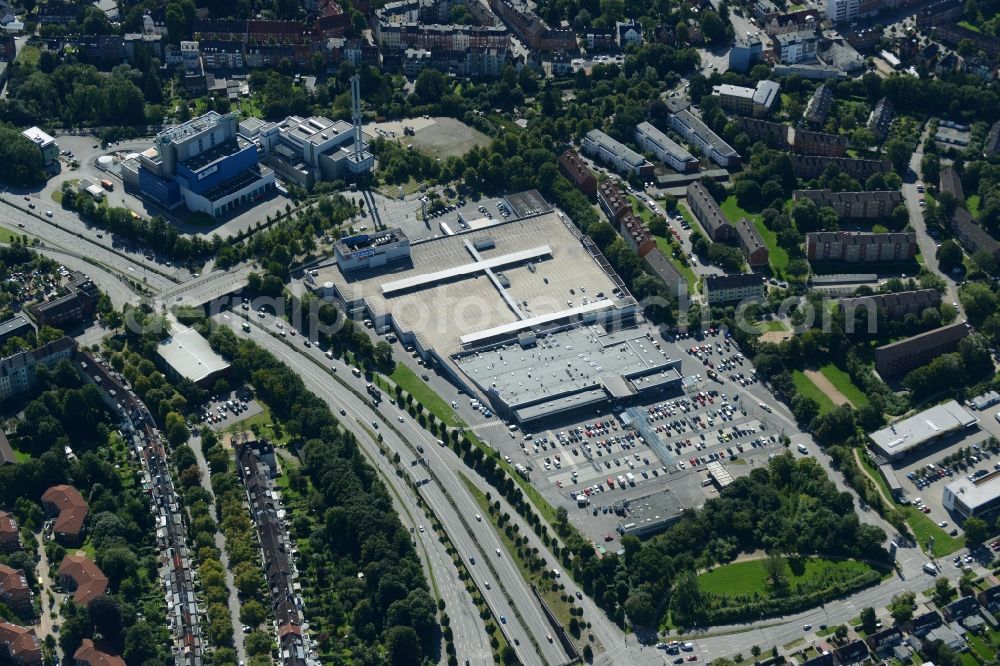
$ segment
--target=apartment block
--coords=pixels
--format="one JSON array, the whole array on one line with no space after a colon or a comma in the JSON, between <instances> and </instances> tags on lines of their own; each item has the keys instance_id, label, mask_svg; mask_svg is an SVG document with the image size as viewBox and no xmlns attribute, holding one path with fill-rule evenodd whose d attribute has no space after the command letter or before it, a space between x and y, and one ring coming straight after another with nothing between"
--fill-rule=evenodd
<instances>
[{"instance_id":1,"label":"apartment block","mask_svg":"<svg viewBox=\"0 0 1000 666\"><path fill-rule=\"evenodd\" d=\"M13 568L4 564L0 564L0 601L15 612L19 617L32 617L34 613L32 602L32 594L23 570Z\"/></svg>"},{"instance_id":2,"label":"apartment block","mask_svg":"<svg viewBox=\"0 0 1000 666\"><path fill-rule=\"evenodd\" d=\"M764 267L769 266L769 251L759 232L752 222L745 218L741 218L734 225L740 247L747 261L751 268Z\"/></svg>"},{"instance_id":3,"label":"apartment block","mask_svg":"<svg viewBox=\"0 0 1000 666\"><path fill-rule=\"evenodd\" d=\"M89 506L80 493L75 487L64 484L60 484L49 488L42 496L42 504L47 514L55 518L52 530L57 541L65 546L76 547L82 543L82 534L89 511Z\"/></svg>"},{"instance_id":4,"label":"apartment block","mask_svg":"<svg viewBox=\"0 0 1000 666\"><path fill-rule=\"evenodd\" d=\"M860 0L827 0L826 11L827 18L837 23L842 23L855 20L859 15L860 9Z\"/></svg>"},{"instance_id":5,"label":"apartment block","mask_svg":"<svg viewBox=\"0 0 1000 666\"><path fill-rule=\"evenodd\" d=\"M916 236L914 232L900 233L868 233L837 231L806 233L806 253L809 261L838 261L852 263L899 262L913 260L917 251Z\"/></svg>"},{"instance_id":6,"label":"apartment block","mask_svg":"<svg viewBox=\"0 0 1000 666\"><path fill-rule=\"evenodd\" d=\"M37 365L41 364L52 367L62 359L72 357L76 347L76 342L71 338L65 337L47 344L35 350L18 353L0 360L0 400L5 400L23 393L33 388L35 383Z\"/></svg>"},{"instance_id":7,"label":"apartment block","mask_svg":"<svg viewBox=\"0 0 1000 666\"><path fill-rule=\"evenodd\" d=\"M780 84L767 80L760 80L755 88L751 88L726 84L713 86L713 96L718 97L722 108L739 114L757 117L768 115L780 97Z\"/></svg>"},{"instance_id":8,"label":"apartment block","mask_svg":"<svg viewBox=\"0 0 1000 666\"><path fill-rule=\"evenodd\" d=\"M813 155L806 155L794 154L790 156L794 170L800 178L815 178L822 174L827 167L834 165L841 171L851 176L860 182L864 182L871 176L877 174L888 174L891 170L891 164L886 160L861 159Z\"/></svg>"},{"instance_id":9,"label":"apartment block","mask_svg":"<svg viewBox=\"0 0 1000 666\"><path fill-rule=\"evenodd\" d=\"M645 151L652 153L662 162L678 172L698 171L698 160L688 151L670 138L664 133L648 122L643 122L636 126L635 137L636 143Z\"/></svg>"},{"instance_id":10,"label":"apartment block","mask_svg":"<svg viewBox=\"0 0 1000 666\"><path fill-rule=\"evenodd\" d=\"M716 201L700 181L696 181L689 184L687 188L687 200L688 206L705 231L709 239L715 242L727 242L736 239L736 231L722 211Z\"/></svg>"},{"instance_id":11,"label":"apartment block","mask_svg":"<svg viewBox=\"0 0 1000 666\"><path fill-rule=\"evenodd\" d=\"M804 113L804 120L812 125L821 126L825 121L832 107L834 100L832 90L824 84L818 87L810 98Z\"/></svg>"},{"instance_id":12,"label":"apartment block","mask_svg":"<svg viewBox=\"0 0 1000 666\"><path fill-rule=\"evenodd\" d=\"M32 628L19 626L5 621L0 621L0 657L4 658L6 662L18 666L41 666L43 662L43 656L41 646Z\"/></svg>"},{"instance_id":13,"label":"apartment block","mask_svg":"<svg viewBox=\"0 0 1000 666\"><path fill-rule=\"evenodd\" d=\"M591 197L596 195L597 191L597 179L593 172L584 164L575 151L568 149L560 156L559 161L560 170L574 185L577 189Z\"/></svg>"},{"instance_id":14,"label":"apartment block","mask_svg":"<svg viewBox=\"0 0 1000 666\"><path fill-rule=\"evenodd\" d=\"M718 275L705 276L704 280L708 304L712 306L732 303L749 299L763 299L765 291L763 277L753 273L716 276Z\"/></svg>"},{"instance_id":15,"label":"apartment block","mask_svg":"<svg viewBox=\"0 0 1000 666\"><path fill-rule=\"evenodd\" d=\"M810 131L799 128L794 130L794 136L792 148L794 152L831 157L842 157L846 154L848 141L846 136Z\"/></svg>"},{"instance_id":16,"label":"apartment block","mask_svg":"<svg viewBox=\"0 0 1000 666\"><path fill-rule=\"evenodd\" d=\"M592 157L611 166L616 171L623 174L632 174L642 176L653 175L653 165L645 160L643 156L601 131L595 129L587 133L582 142L583 151Z\"/></svg>"},{"instance_id":17,"label":"apartment block","mask_svg":"<svg viewBox=\"0 0 1000 666\"><path fill-rule=\"evenodd\" d=\"M793 200L806 198L813 201L817 207L832 207L840 218L871 220L888 217L897 206L903 204L903 197L899 190L880 191L834 192L828 189L821 190L797 190L793 192Z\"/></svg>"},{"instance_id":18,"label":"apartment block","mask_svg":"<svg viewBox=\"0 0 1000 666\"><path fill-rule=\"evenodd\" d=\"M968 254L983 251L989 253L995 260L1000 261L1000 243L972 218L971 214L965 208L957 207L950 221L950 226L953 233ZM960 202L965 200L964 190L958 172L950 166L941 170L939 178L939 187L942 192L949 192Z\"/></svg>"},{"instance_id":19,"label":"apartment block","mask_svg":"<svg viewBox=\"0 0 1000 666\"><path fill-rule=\"evenodd\" d=\"M0 511L0 552L12 552L21 548L19 533L19 528L13 514Z\"/></svg>"},{"instance_id":20,"label":"apartment block","mask_svg":"<svg viewBox=\"0 0 1000 666\"><path fill-rule=\"evenodd\" d=\"M678 295L687 293L688 285L686 278L680 271L658 248L655 247L642 257L650 270L658 277L666 283L672 294Z\"/></svg>"},{"instance_id":21,"label":"apartment block","mask_svg":"<svg viewBox=\"0 0 1000 666\"><path fill-rule=\"evenodd\" d=\"M614 226L618 226L625 217L632 214L632 207L630 202L618 186L613 182L606 180L600 184L597 195L598 202L601 208L610 221Z\"/></svg>"},{"instance_id":22,"label":"apartment block","mask_svg":"<svg viewBox=\"0 0 1000 666\"><path fill-rule=\"evenodd\" d=\"M58 571L59 579L63 586L69 591L73 593L73 600L78 604L85 607L94 599L104 594L107 589L109 581L98 566L81 551L64 557Z\"/></svg>"},{"instance_id":23,"label":"apartment block","mask_svg":"<svg viewBox=\"0 0 1000 666\"><path fill-rule=\"evenodd\" d=\"M761 141L773 148L786 149L791 148L791 127L787 124L742 116L736 118L735 122L752 142Z\"/></svg>"},{"instance_id":24,"label":"apartment block","mask_svg":"<svg viewBox=\"0 0 1000 666\"><path fill-rule=\"evenodd\" d=\"M892 121L894 109L892 103L886 98L882 98L876 105L870 114L865 127L870 131L880 140L884 139L887 135Z\"/></svg>"},{"instance_id":25,"label":"apartment block","mask_svg":"<svg viewBox=\"0 0 1000 666\"><path fill-rule=\"evenodd\" d=\"M898 320L910 314L919 315L926 309L930 307L939 307L942 298L937 290L931 289L918 290L883 294L875 294L868 296L850 297L838 299L837 304L847 318L851 318L853 313L863 309L869 311L869 316L877 312L883 314L887 319Z\"/></svg>"},{"instance_id":26,"label":"apartment block","mask_svg":"<svg viewBox=\"0 0 1000 666\"><path fill-rule=\"evenodd\" d=\"M723 168L738 167L740 163L740 155L730 146L687 109L684 109L670 115L670 127L692 145L696 146L705 156Z\"/></svg>"},{"instance_id":27,"label":"apartment block","mask_svg":"<svg viewBox=\"0 0 1000 666\"><path fill-rule=\"evenodd\" d=\"M776 34L772 38L777 59L781 64L796 64L802 62L810 62L815 60L817 55L818 38L814 30L798 30Z\"/></svg>"},{"instance_id":28,"label":"apartment block","mask_svg":"<svg viewBox=\"0 0 1000 666\"><path fill-rule=\"evenodd\" d=\"M940 355L956 351L961 340L970 334L969 329L961 322L939 328L893 343L875 348L875 367L881 377L891 377L901 375L927 364Z\"/></svg>"},{"instance_id":29,"label":"apartment block","mask_svg":"<svg viewBox=\"0 0 1000 666\"><path fill-rule=\"evenodd\" d=\"M634 215L629 214L620 222L620 232L627 245L640 257L643 257L656 247L656 242L648 228L641 219Z\"/></svg>"}]
</instances>

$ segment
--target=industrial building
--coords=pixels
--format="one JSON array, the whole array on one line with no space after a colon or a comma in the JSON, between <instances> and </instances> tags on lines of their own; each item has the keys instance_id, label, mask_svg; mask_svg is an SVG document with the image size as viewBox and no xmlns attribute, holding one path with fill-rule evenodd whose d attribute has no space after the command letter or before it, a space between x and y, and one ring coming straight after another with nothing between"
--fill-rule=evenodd
<instances>
[{"instance_id":1,"label":"industrial building","mask_svg":"<svg viewBox=\"0 0 1000 666\"><path fill-rule=\"evenodd\" d=\"M670 127L679 134L687 141L698 148L702 154L723 168L738 167L740 163L740 155L698 118L685 108L670 115Z\"/></svg>"},{"instance_id":2,"label":"industrial building","mask_svg":"<svg viewBox=\"0 0 1000 666\"><path fill-rule=\"evenodd\" d=\"M965 518L974 517L985 518L991 521L1000 507L1000 471L993 470L978 478L961 477L944 487L942 498L942 503L945 508L958 514Z\"/></svg>"},{"instance_id":3,"label":"industrial building","mask_svg":"<svg viewBox=\"0 0 1000 666\"><path fill-rule=\"evenodd\" d=\"M58 144L54 138L35 126L23 131L21 135L37 146L41 155L43 166L47 168L57 162L60 153Z\"/></svg>"},{"instance_id":4,"label":"industrial building","mask_svg":"<svg viewBox=\"0 0 1000 666\"><path fill-rule=\"evenodd\" d=\"M688 151L670 138L664 133L648 122L643 122L636 126L635 139L639 146L645 151L652 153L662 162L678 172L696 171L698 167L698 160Z\"/></svg>"},{"instance_id":5,"label":"industrial building","mask_svg":"<svg viewBox=\"0 0 1000 666\"><path fill-rule=\"evenodd\" d=\"M977 425L979 421L954 399L935 406L869 434L870 445L876 454L889 461L893 461L951 434L969 429Z\"/></svg>"},{"instance_id":6,"label":"industrial building","mask_svg":"<svg viewBox=\"0 0 1000 666\"><path fill-rule=\"evenodd\" d=\"M138 177L141 195L168 209L184 207L193 212L201 212L213 217L220 217L262 199L275 187L274 171L258 164L258 148L252 141L238 134L237 119L234 114L222 115L212 110L204 115L159 133L154 140L154 146L139 155Z\"/></svg>"},{"instance_id":7,"label":"industrial building","mask_svg":"<svg viewBox=\"0 0 1000 666\"><path fill-rule=\"evenodd\" d=\"M653 166L643 156L601 131L596 129L588 132L582 142L583 151L592 157L610 166L616 171L623 174L644 175L653 175Z\"/></svg>"},{"instance_id":8,"label":"industrial building","mask_svg":"<svg viewBox=\"0 0 1000 666\"><path fill-rule=\"evenodd\" d=\"M214 381L228 373L231 365L211 348L207 340L192 328L183 326L170 316L170 336L158 344L157 353L168 373L175 379L186 379L204 388L209 388Z\"/></svg>"}]
</instances>

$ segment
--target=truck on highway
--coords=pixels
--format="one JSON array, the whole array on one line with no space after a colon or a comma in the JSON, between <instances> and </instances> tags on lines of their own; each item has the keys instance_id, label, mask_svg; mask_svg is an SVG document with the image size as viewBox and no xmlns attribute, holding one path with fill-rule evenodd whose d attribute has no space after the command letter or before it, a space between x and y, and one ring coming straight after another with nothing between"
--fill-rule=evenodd
<instances>
[{"instance_id":1,"label":"truck on highway","mask_svg":"<svg viewBox=\"0 0 1000 666\"><path fill-rule=\"evenodd\" d=\"M376 405L380 403L382 399L382 394L380 390L371 383L368 383L366 387L367 392L371 397L373 401Z\"/></svg>"}]
</instances>

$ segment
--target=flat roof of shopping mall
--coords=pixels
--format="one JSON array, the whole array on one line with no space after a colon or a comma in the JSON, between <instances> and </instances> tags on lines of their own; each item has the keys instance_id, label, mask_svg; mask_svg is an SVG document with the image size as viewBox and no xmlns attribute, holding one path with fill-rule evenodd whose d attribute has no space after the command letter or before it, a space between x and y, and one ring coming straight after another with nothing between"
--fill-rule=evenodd
<instances>
[{"instance_id":1,"label":"flat roof of shopping mall","mask_svg":"<svg viewBox=\"0 0 1000 666\"><path fill-rule=\"evenodd\" d=\"M972 426L978 423L978 419L967 411L956 400L949 400L893 424L887 427L869 434L870 439L878 451L891 460L898 458L907 453L946 435Z\"/></svg>"},{"instance_id":2,"label":"flat roof of shopping mall","mask_svg":"<svg viewBox=\"0 0 1000 666\"><path fill-rule=\"evenodd\" d=\"M409 258L383 267L353 271L346 277L334 266L322 269L315 278L318 285L330 280L346 303L357 306L364 302L375 318L391 316L398 331L414 333L424 349L432 349L442 357L461 351L463 337L491 329L508 330L512 324L588 306L597 301L606 301L609 309L619 306L613 293L617 285L584 245L578 232L555 212L547 212L536 216L499 223L490 227L412 243ZM485 269L490 260L507 257L501 265L491 268L493 278ZM484 267L482 271L466 268L478 260ZM407 288L385 290L388 285L402 285ZM436 273L438 279L426 279Z\"/></svg>"}]
</instances>

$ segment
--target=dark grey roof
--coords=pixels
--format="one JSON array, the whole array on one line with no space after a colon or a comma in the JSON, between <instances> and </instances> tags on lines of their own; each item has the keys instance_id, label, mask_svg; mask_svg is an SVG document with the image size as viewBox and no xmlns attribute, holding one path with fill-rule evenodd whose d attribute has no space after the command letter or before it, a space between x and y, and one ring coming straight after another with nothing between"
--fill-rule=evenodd
<instances>
[{"instance_id":1,"label":"dark grey roof","mask_svg":"<svg viewBox=\"0 0 1000 666\"><path fill-rule=\"evenodd\" d=\"M715 275L706 276L704 279L708 291L737 288L746 287L756 285L762 285L762 276L754 273L745 273L747 274Z\"/></svg>"}]
</instances>

